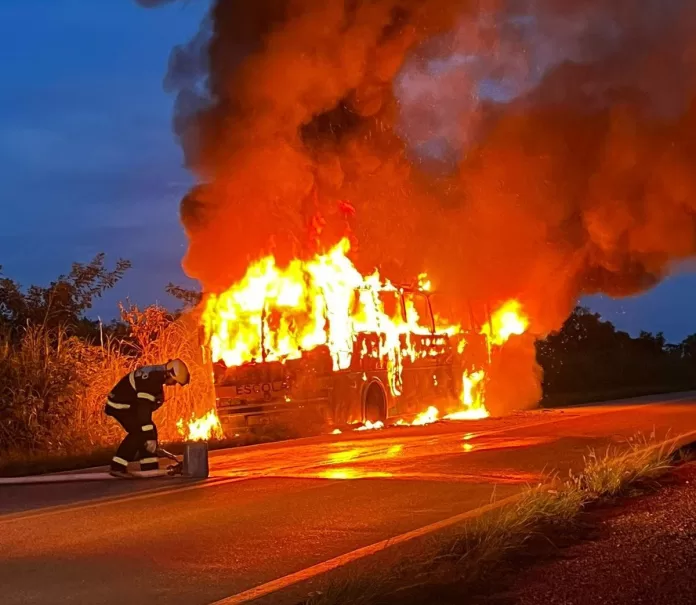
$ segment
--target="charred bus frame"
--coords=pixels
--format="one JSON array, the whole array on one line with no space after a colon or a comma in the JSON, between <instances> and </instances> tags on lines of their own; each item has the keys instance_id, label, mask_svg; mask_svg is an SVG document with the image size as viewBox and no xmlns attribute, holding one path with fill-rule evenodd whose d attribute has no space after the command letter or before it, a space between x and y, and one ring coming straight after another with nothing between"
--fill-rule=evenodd
<instances>
[{"instance_id":1,"label":"charred bus frame","mask_svg":"<svg viewBox=\"0 0 696 605\"><path fill-rule=\"evenodd\" d=\"M288 420L288 416L299 416L302 420L337 426L367 421L376 422L409 417L421 412L430 404L442 404L443 400L459 401L462 371L479 369L488 357L486 339L474 330L451 335L445 332L438 332L431 299L433 293L416 286L396 286L373 294L386 292L398 295L401 317L407 321L407 296L418 297L425 302L428 317L427 334L409 332L399 336L400 350L416 351L415 357L400 353L397 361L399 375L396 386L390 372L388 356L383 354L384 332L357 332L353 339L350 365L344 369L334 370L334 360L326 344L304 351L299 358L269 362L265 342L266 308L261 323L261 359L228 368L221 361L213 364L217 412L227 432L243 430L278 419ZM464 338L470 354L460 355L456 348ZM356 292L365 291L369 288L357 288Z\"/></svg>"}]
</instances>

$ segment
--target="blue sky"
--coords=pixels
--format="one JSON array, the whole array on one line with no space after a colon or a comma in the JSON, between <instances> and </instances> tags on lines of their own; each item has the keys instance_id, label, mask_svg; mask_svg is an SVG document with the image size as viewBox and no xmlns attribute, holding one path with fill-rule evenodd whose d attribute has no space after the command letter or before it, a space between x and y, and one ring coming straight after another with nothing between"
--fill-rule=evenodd
<instances>
[{"instance_id":1,"label":"blue sky","mask_svg":"<svg viewBox=\"0 0 696 605\"><path fill-rule=\"evenodd\" d=\"M170 51L175 44L187 41L197 30L207 5L206 0L192 0L152 10L141 9L131 0L0 0L0 204L0 264L5 274L25 283L44 283L69 268L71 261L88 261L96 252L105 251L113 261L120 255L135 263L132 272L96 310L105 317L114 316L116 300L128 297L143 304L168 301L163 289L167 282L187 283L179 265L186 243L178 219L178 202L192 180L182 166L181 154L170 128L173 99L161 89ZM664 331L669 339L677 340L696 330L696 276L682 273L643 297L621 301L591 299L591 305L622 329Z\"/></svg>"},{"instance_id":2,"label":"blue sky","mask_svg":"<svg viewBox=\"0 0 696 605\"><path fill-rule=\"evenodd\" d=\"M107 315L114 313L116 299L128 297L143 303L168 299L163 289L168 280L186 283L179 263L185 248L185 237L178 222L178 202L191 183L170 127L172 99L161 89L170 51L175 44L187 40L197 30L206 5L201 1L172 5L155 10L144 10L130 0L0 0L0 171L2 215L0 222L0 264L5 274L26 283L42 283L69 269L71 261L88 261L96 252L105 251L109 258L126 257L135 265L129 275L97 310Z\"/></svg>"}]
</instances>

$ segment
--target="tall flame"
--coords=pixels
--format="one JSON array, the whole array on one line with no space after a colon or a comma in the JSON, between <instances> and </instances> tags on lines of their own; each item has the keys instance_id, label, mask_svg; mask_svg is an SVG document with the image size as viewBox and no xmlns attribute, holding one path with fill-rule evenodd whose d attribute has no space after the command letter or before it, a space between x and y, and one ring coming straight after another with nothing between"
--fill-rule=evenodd
<instances>
[{"instance_id":1,"label":"tall flame","mask_svg":"<svg viewBox=\"0 0 696 605\"><path fill-rule=\"evenodd\" d=\"M380 334L377 350L364 350L363 354L386 360L390 390L394 396L400 396L403 357L408 355L411 359L433 353L415 351L408 338L412 334L430 335L432 330L429 319L421 316L415 294L400 290L377 273L364 277L354 266L347 255L350 248L349 240L344 238L327 253L306 261L294 260L285 268L279 268L271 255L251 265L240 282L223 293L210 295L207 301L203 320L214 361L222 360L228 367L251 361L281 361L300 358L302 353L321 345L327 345L331 354L335 371L346 369L351 365L355 336L361 333ZM439 321L435 328L438 334L455 334L460 327ZM420 275L418 290L424 293L430 287L426 276ZM399 297L404 294L405 314L400 311Z\"/></svg>"},{"instance_id":2,"label":"tall flame","mask_svg":"<svg viewBox=\"0 0 696 605\"><path fill-rule=\"evenodd\" d=\"M441 353L434 348L419 350L412 343L412 335L432 335L433 327L437 334L453 335L462 332L460 327L429 316L424 318L418 295L423 301L431 286L426 274L418 275L418 285L412 289L396 287L377 273L363 277L348 257L349 241L345 238L326 253L305 261L295 259L285 267L279 267L271 255L250 265L244 277L227 291L208 296L204 310L203 321L213 362L222 361L228 368L248 362L281 361L300 358L304 353L324 344L330 352L334 372L351 367L356 336L362 333L380 336L372 348L364 341L360 355L382 360L386 366L390 391L395 398L401 396L404 361ZM490 323L482 329L490 347L501 346L514 334L522 334L529 324L519 302L511 300L504 303L491 317ZM462 374L461 409L445 416L448 420L468 420L488 417L485 404L486 373L480 369ZM180 420L180 432L190 439L205 439L222 431L215 412L211 411L200 419L192 419L186 426ZM418 426L433 423L441 419L440 409L432 405L409 423L402 420L398 423ZM356 431L383 428L383 423L365 424ZM457 352L462 353L467 347L462 339Z\"/></svg>"},{"instance_id":3,"label":"tall flame","mask_svg":"<svg viewBox=\"0 0 696 605\"><path fill-rule=\"evenodd\" d=\"M480 370L469 374L466 370L463 374L462 379L462 391L461 400L466 409L446 415L445 418L449 420L475 420L488 417L489 414L485 406L484 385L485 372Z\"/></svg>"}]
</instances>

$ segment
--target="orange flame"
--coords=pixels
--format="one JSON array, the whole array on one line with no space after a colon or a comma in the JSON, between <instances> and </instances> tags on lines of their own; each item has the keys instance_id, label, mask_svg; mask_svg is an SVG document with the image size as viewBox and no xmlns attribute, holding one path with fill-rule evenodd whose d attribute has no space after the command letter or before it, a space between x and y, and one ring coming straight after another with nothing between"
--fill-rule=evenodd
<instances>
[{"instance_id":1,"label":"orange flame","mask_svg":"<svg viewBox=\"0 0 696 605\"><path fill-rule=\"evenodd\" d=\"M177 422L177 429L184 439L190 441L206 441L213 437L220 439L224 436L221 424L215 410L211 410L206 414L199 418L192 417L190 421L184 427L184 420L180 418Z\"/></svg>"},{"instance_id":2,"label":"orange flame","mask_svg":"<svg viewBox=\"0 0 696 605\"><path fill-rule=\"evenodd\" d=\"M529 323L528 317L523 313L521 304L515 300L510 300L503 304L496 312L492 314L490 323L485 325L480 333L487 335L490 344L501 346L507 342L512 335L521 335L527 330Z\"/></svg>"},{"instance_id":3,"label":"orange flame","mask_svg":"<svg viewBox=\"0 0 696 605\"><path fill-rule=\"evenodd\" d=\"M435 406L430 406L426 411L418 415L411 423L412 426L422 426L427 424L431 424L438 421L439 417L439 411Z\"/></svg>"},{"instance_id":4,"label":"orange flame","mask_svg":"<svg viewBox=\"0 0 696 605\"><path fill-rule=\"evenodd\" d=\"M381 359L386 365L390 392L395 397L401 396L403 360L432 355L433 351L417 351L411 341L411 335L431 335L430 317L421 318L416 303L415 295L382 279L378 272L365 277L355 267L347 255L350 249L349 241L345 238L326 253L305 261L295 259L285 267L279 267L271 255L250 265L242 279L222 294L210 294L206 299L203 320L212 360L221 361L230 368L247 362L282 361L300 358L304 353L324 344L330 351L334 372L351 367L356 336L361 333L379 334L379 343L375 350L364 345L360 355ZM491 321L482 330L490 346L501 346L514 334L522 334L529 324L519 302L512 300L503 304L491 317ZM445 416L449 420L479 419L488 416L485 404L485 373L481 370L470 373L465 371L462 377L461 409ZM188 436L206 438L220 429L216 414L212 411L201 419L191 421L188 426ZM441 420L440 410L432 405L409 423L402 420L397 423L420 426ZM435 318L435 331L439 334L461 334L460 327ZM418 292L429 293L431 286L426 274L418 275ZM383 422L366 422L358 431L384 428ZM388 299L396 300L404 295L404 308L394 304L389 308ZM467 347L463 339L458 348L460 355Z\"/></svg>"},{"instance_id":5,"label":"orange flame","mask_svg":"<svg viewBox=\"0 0 696 605\"><path fill-rule=\"evenodd\" d=\"M278 267L272 255L250 265L242 280L222 294L208 296L203 319L214 362L221 360L229 367L252 361L281 361L300 358L302 353L321 345L327 345L331 353L334 371L346 369L351 365L355 335L359 333L375 333L381 335L379 351L363 353L386 359L390 390L395 397L401 394L402 359L406 355L415 360L417 353L407 340L410 334L430 335L431 325L423 325L414 300L405 296L405 319L396 306L393 313L385 308L390 292L395 298L401 291L377 273L364 277L354 266L347 256L350 248L349 240L345 237L327 253L306 261L294 260L285 268ZM435 328L438 333L455 334L460 328L440 322ZM419 277L420 290L426 291L430 286L424 274Z\"/></svg>"},{"instance_id":6,"label":"orange flame","mask_svg":"<svg viewBox=\"0 0 696 605\"><path fill-rule=\"evenodd\" d=\"M461 400L466 409L446 415L444 419L453 420L475 420L488 417L489 413L485 407L484 398L483 381L486 375L482 369L469 375L467 371L463 372L462 383L462 391Z\"/></svg>"}]
</instances>

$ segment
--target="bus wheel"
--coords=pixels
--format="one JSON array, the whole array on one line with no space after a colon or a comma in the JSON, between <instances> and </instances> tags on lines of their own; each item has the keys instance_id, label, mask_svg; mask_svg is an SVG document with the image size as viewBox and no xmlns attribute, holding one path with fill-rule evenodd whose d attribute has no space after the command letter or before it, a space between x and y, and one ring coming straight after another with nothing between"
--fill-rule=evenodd
<instances>
[{"instance_id":1,"label":"bus wheel","mask_svg":"<svg viewBox=\"0 0 696 605\"><path fill-rule=\"evenodd\" d=\"M377 383L372 383L368 388L365 399L365 420L374 423L378 421L386 422L386 399L383 388Z\"/></svg>"}]
</instances>

